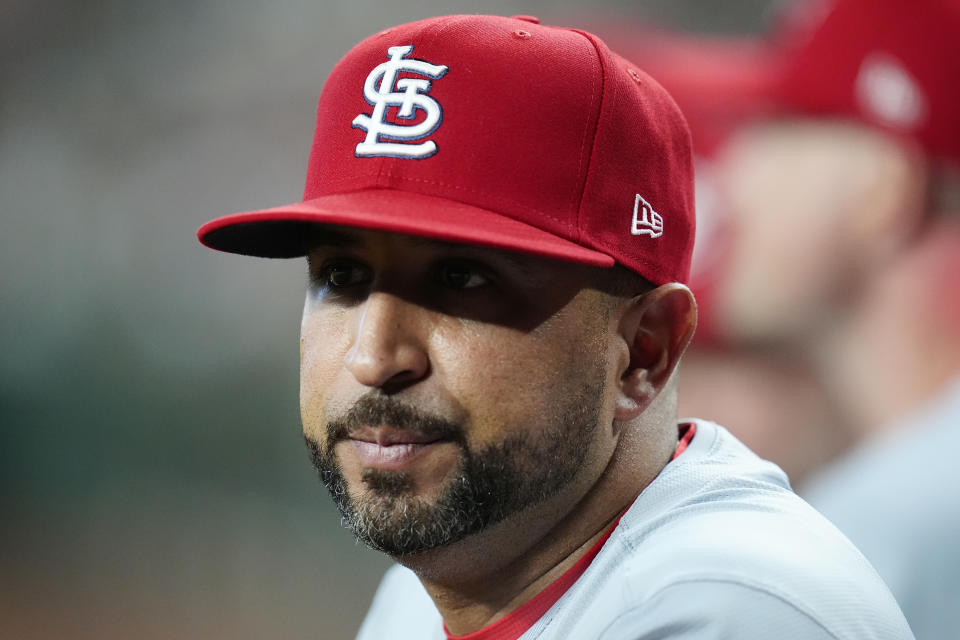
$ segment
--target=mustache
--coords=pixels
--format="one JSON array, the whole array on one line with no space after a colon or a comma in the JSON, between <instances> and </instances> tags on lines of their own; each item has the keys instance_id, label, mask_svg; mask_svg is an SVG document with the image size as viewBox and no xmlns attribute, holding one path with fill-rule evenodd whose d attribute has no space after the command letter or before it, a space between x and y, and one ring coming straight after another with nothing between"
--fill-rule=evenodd
<instances>
[{"instance_id":1,"label":"mustache","mask_svg":"<svg viewBox=\"0 0 960 640\"><path fill-rule=\"evenodd\" d=\"M413 432L434 439L452 441L465 445L465 430L462 423L429 413L407 403L374 392L366 394L356 401L343 415L328 422L326 426L326 442L328 452L338 442L349 438L351 434L364 427L386 425L400 430Z\"/></svg>"}]
</instances>

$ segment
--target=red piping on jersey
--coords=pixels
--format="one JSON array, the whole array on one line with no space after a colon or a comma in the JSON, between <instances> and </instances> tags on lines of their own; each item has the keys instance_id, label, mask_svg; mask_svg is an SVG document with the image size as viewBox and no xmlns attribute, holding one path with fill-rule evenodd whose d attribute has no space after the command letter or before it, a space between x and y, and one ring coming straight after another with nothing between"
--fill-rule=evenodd
<instances>
[{"instance_id":1,"label":"red piping on jersey","mask_svg":"<svg viewBox=\"0 0 960 640\"><path fill-rule=\"evenodd\" d=\"M517 640L539 620L566 592L587 569L617 526L623 513L617 519L590 550L556 580L531 599L506 616L475 632L460 636L452 636L444 623L443 628L447 640ZM679 425L679 441L670 461L674 460L685 451L695 435L696 425L692 423Z\"/></svg>"},{"instance_id":2,"label":"red piping on jersey","mask_svg":"<svg viewBox=\"0 0 960 640\"><path fill-rule=\"evenodd\" d=\"M687 423L679 425L679 441L671 460L671 461L675 460L686 450L693 438L696 432L696 424L692 423Z\"/></svg>"}]
</instances>

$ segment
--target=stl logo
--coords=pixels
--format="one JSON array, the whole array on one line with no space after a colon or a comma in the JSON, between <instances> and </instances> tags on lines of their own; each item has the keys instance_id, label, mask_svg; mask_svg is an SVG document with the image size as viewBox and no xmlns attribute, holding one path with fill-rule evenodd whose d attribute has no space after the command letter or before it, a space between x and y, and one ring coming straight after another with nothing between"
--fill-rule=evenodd
<instances>
[{"instance_id":1,"label":"stl logo","mask_svg":"<svg viewBox=\"0 0 960 640\"><path fill-rule=\"evenodd\" d=\"M357 157L387 156L405 158L420 159L432 156L438 150L434 141L427 140L418 144L413 143L427 137L440 125L442 118L442 108L428 93L434 80L442 78L448 70L447 66L431 64L425 61L405 57L413 51L413 45L389 47L389 60L376 66L366 78L363 90L365 99L374 108L371 114L360 114L352 121L352 127L367 131L366 138L356 146L355 153ZM398 107L396 118L414 121L422 110L424 115L422 122L405 125L386 122L388 107ZM415 73L429 79L404 77L397 79L399 72Z\"/></svg>"},{"instance_id":2,"label":"stl logo","mask_svg":"<svg viewBox=\"0 0 960 640\"><path fill-rule=\"evenodd\" d=\"M659 238L663 233L663 220L661 215L655 212L653 208L640 194L636 194L633 212L631 231L632 235L647 235L654 239Z\"/></svg>"}]
</instances>

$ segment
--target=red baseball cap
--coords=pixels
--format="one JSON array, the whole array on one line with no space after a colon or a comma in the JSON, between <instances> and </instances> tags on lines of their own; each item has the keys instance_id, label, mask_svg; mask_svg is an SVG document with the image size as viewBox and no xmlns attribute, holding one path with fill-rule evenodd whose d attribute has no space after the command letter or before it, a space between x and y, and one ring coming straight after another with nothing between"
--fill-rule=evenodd
<instances>
[{"instance_id":1,"label":"red baseball cap","mask_svg":"<svg viewBox=\"0 0 960 640\"><path fill-rule=\"evenodd\" d=\"M685 120L667 92L646 73L609 50L599 38L584 31L541 25L535 18L459 15L424 20L387 29L359 43L334 67L321 93L303 200L295 204L226 216L204 224L197 233L203 244L223 251L265 257L305 256L316 224L347 225L499 248L603 267L619 263L657 284L688 279L695 224L690 135Z\"/></svg>"},{"instance_id":2,"label":"red baseball cap","mask_svg":"<svg viewBox=\"0 0 960 640\"><path fill-rule=\"evenodd\" d=\"M813 10L794 12L800 18L798 27L790 30L787 57L775 90L776 100L795 111L817 115L836 115L848 117L917 141L932 155L960 159L960 0L834 0L814 3Z\"/></svg>"},{"instance_id":3,"label":"red baseball cap","mask_svg":"<svg viewBox=\"0 0 960 640\"><path fill-rule=\"evenodd\" d=\"M675 32L643 25L626 28L621 25L605 27L600 31L615 48L656 77L679 103L692 129L695 148L709 155L739 124L760 118L788 114L846 118L915 140L933 156L960 159L960 0L799 0L784 5L768 34L761 36L709 36Z\"/></svg>"}]
</instances>

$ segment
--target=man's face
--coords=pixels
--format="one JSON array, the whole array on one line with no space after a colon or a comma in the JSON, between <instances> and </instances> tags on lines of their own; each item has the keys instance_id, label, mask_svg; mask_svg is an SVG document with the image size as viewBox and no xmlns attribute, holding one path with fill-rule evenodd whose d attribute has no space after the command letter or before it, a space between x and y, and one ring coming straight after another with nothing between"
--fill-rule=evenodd
<instances>
[{"instance_id":1,"label":"man's face","mask_svg":"<svg viewBox=\"0 0 960 640\"><path fill-rule=\"evenodd\" d=\"M367 544L397 557L446 545L524 512L527 507L548 503L560 510L572 508L599 476L614 450L613 399L606 391L615 381L607 364L611 341L609 296L589 288L592 268L493 250L364 230L338 230L325 233L309 256L310 285L305 303L301 341L301 410L305 435L315 464L349 527Z\"/></svg>"},{"instance_id":2,"label":"man's face","mask_svg":"<svg viewBox=\"0 0 960 640\"><path fill-rule=\"evenodd\" d=\"M729 251L716 296L716 326L723 336L737 340L769 342L813 335L855 296L851 295L878 266L877 260L912 228L912 210L907 204L918 189L917 166L906 148L889 137L863 126L824 120L787 120L746 127L726 146L717 163L719 193L728 228Z\"/></svg>"}]
</instances>

